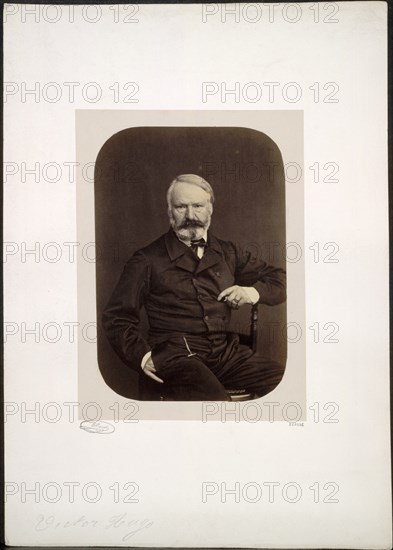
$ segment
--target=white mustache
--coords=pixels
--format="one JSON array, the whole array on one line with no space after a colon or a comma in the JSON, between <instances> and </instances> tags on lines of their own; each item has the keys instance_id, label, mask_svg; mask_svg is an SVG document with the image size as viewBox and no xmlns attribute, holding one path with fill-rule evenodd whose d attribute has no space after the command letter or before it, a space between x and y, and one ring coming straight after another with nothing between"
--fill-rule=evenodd
<instances>
[{"instance_id":1,"label":"white mustache","mask_svg":"<svg viewBox=\"0 0 393 550\"><path fill-rule=\"evenodd\" d=\"M193 227L199 227L204 228L206 224L198 220L186 220L179 225L179 229L183 229Z\"/></svg>"}]
</instances>

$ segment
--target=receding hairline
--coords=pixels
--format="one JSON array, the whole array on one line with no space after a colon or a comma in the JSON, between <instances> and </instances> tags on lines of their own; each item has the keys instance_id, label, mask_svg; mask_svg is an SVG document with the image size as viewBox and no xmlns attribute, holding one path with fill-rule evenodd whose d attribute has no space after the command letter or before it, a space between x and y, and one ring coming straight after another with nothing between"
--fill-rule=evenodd
<instances>
[{"instance_id":1,"label":"receding hairline","mask_svg":"<svg viewBox=\"0 0 393 550\"><path fill-rule=\"evenodd\" d=\"M177 176L170 184L167 191L167 200L168 206L170 206L174 187L178 184L184 184L193 185L203 190L210 196L210 201L212 205L214 202L214 192L211 186L205 179L200 176L193 174L182 174L184 175Z\"/></svg>"}]
</instances>

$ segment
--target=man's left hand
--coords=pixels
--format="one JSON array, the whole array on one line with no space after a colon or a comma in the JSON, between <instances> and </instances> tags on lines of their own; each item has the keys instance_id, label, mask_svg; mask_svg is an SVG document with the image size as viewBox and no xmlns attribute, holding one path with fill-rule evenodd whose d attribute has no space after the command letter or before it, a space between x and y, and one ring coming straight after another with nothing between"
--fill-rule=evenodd
<instances>
[{"instance_id":1,"label":"man's left hand","mask_svg":"<svg viewBox=\"0 0 393 550\"><path fill-rule=\"evenodd\" d=\"M227 302L230 307L234 309L238 309L241 306L245 304L252 304L250 297L245 288L237 285L234 285L222 291L219 295L217 299L219 301L223 301Z\"/></svg>"}]
</instances>

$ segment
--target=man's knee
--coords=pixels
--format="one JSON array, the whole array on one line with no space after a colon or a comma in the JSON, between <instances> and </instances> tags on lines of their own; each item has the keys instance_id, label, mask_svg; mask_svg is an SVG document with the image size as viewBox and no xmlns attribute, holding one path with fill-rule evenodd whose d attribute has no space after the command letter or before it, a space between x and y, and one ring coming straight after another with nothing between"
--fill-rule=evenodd
<instances>
[{"instance_id":1,"label":"man's knee","mask_svg":"<svg viewBox=\"0 0 393 550\"><path fill-rule=\"evenodd\" d=\"M209 368L200 361L184 360L167 366L156 374L164 379L164 383L171 387L175 394L177 393L186 399L195 400L229 400L228 396L223 386Z\"/></svg>"},{"instance_id":2,"label":"man's knee","mask_svg":"<svg viewBox=\"0 0 393 550\"><path fill-rule=\"evenodd\" d=\"M284 375L286 367L285 363L281 363L276 361L271 361L271 367L270 365L271 372L274 372L279 380L280 380L280 382Z\"/></svg>"},{"instance_id":3,"label":"man's knee","mask_svg":"<svg viewBox=\"0 0 393 550\"><path fill-rule=\"evenodd\" d=\"M269 393L275 389L279 385L282 380L284 376L285 370L285 364L277 361L271 360L264 360L259 366L259 378L260 390L256 392L260 396L265 395Z\"/></svg>"},{"instance_id":4,"label":"man's knee","mask_svg":"<svg viewBox=\"0 0 393 550\"><path fill-rule=\"evenodd\" d=\"M285 365L277 361L255 354L250 360L245 362L240 368L234 377L234 381L238 387L242 386L246 390L255 392L259 396L265 395L275 389L281 381L284 375L285 369ZM229 385L232 386L234 384L229 381Z\"/></svg>"}]
</instances>

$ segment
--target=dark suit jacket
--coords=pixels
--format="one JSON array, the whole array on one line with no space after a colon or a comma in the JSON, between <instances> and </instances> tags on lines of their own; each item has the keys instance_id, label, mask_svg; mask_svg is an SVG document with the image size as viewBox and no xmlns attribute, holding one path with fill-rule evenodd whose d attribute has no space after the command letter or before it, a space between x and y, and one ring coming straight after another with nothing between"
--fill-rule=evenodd
<instances>
[{"instance_id":1,"label":"dark suit jacket","mask_svg":"<svg viewBox=\"0 0 393 550\"><path fill-rule=\"evenodd\" d=\"M254 286L260 295L260 303L275 305L284 301L286 297L285 271L254 258L231 242L222 241L208 232L208 244L202 259L198 259L193 251L183 243L179 241L173 231L168 232L146 247L136 252L126 264L119 281L103 313L103 327L112 346L116 352L125 363L139 370L143 356L155 346L175 336L212 334L226 332L231 317L231 308L224 302L217 302L217 295L231 285ZM148 342L139 333L140 310L143 305L147 313L150 327Z\"/></svg>"}]
</instances>

